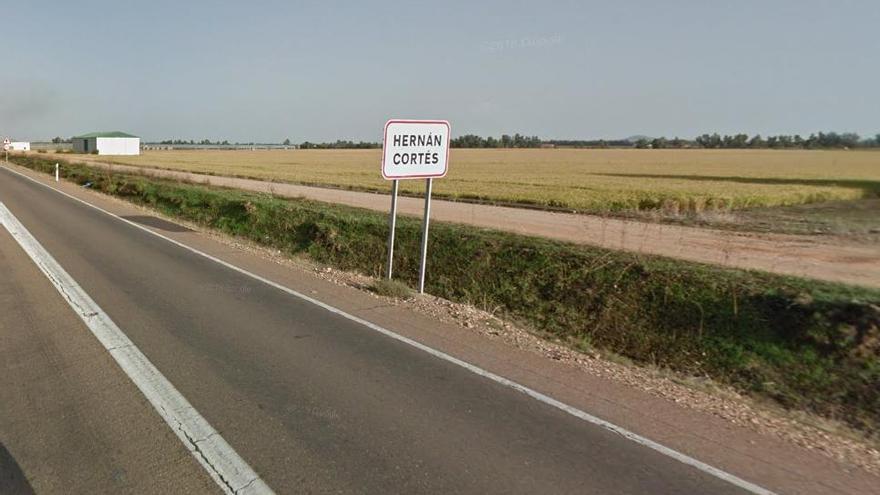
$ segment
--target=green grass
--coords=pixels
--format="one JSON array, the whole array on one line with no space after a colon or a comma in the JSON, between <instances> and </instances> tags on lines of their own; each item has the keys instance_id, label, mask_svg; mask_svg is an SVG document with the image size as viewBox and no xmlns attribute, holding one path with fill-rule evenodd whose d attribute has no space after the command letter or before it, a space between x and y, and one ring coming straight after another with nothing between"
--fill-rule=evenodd
<instances>
[{"instance_id":1,"label":"green grass","mask_svg":"<svg viewBox=\"0 0 880 495\"><path fill-rule=\"evenodd\" d=\"M400 299L406 299L413 296L414 292L410 287L400 281L381 278L374 281L369 288L373 292L380 295Z\"/></svg>"},{"instance_id":2,"label":"green grass","mask_svg":"<svg viewBox=\"0 0 880 495\"><path fill-rule=\"evenodd\" d=\"M507 318L523 322L542 333L622 355L627 358L697 376L707 376L759 397L771 398L786 407L805 410L847 423L873 435L880 424L880 291L625 253L437 222L432 226L428 263L427 292L487 309L500 308ZM382 274L388 219L381 213L303 200L285 200L257 194L96 171L84 166L64 167L64 176L79 183L92 182L93 188L192 222L346 270L377 276ZM399 218L395 265L398 279L415 286L419 255L420 223L415 219ZM14 159L17 163L48 173L55 171L52 161L33 155Z\"/></svg>"}]
</instances>

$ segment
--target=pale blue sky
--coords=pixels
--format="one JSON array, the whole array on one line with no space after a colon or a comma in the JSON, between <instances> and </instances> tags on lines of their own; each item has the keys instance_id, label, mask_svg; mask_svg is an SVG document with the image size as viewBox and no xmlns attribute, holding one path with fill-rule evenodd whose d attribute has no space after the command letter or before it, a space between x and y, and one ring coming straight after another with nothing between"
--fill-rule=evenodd
<instances>
[{"instance_id":1,"label":"pale blue sky","mask_svg":"<svg viewBox=\"0 0 880 495\"><path fill-rule=\"evenodd\" d=\"M328 2L260 1L241 2L175 1L1 1L4 63L0 72L0 133L31 140L102 130L124 130L151 140L174 137L255 141L356 139L379 141L387 118L442 118L450 120L454 135L520 133L551 138L615 138L638 134L691 137L704 131L808 134L820 130L851 131L870 136L880 130L880 2L794 0L586 2Z\"/></svg>"}]
</instances>

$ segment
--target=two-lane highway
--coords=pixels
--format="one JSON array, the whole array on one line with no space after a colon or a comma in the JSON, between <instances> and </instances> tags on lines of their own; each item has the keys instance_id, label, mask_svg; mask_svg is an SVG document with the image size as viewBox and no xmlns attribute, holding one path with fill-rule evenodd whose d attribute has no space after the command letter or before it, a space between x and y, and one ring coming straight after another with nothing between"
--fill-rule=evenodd
<instances>
[{"instance_id":1,"label":"two-lane highway","mask_svg":"<svg viewBox=\"0 0 880 495\"><path fill-rule=\"evenodd\" d=\"M137 347L275 492L287 493L741 493L738 486L464 368L192 252L3 169L0 173L0 200ZM21 332L31 331L23 321Z\"/></svg>"}]
</instances>

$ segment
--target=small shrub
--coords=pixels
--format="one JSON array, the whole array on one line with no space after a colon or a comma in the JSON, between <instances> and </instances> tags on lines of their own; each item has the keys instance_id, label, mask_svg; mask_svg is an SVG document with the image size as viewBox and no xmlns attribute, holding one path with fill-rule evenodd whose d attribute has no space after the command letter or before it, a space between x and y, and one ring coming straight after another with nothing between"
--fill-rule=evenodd
<instances>
[{"instance_id":1,"label":"small shrub","mask_svg":"<svg viewBox=\"0 0 880 495\"><path fill-rule=\"evenodd\" d=\"M370 285L369 289L378 295L400 299L407 299L413 296L414 292L408 285L396 280L390 280L382 278L375 281Z\"/></svg>"}]
</instances>

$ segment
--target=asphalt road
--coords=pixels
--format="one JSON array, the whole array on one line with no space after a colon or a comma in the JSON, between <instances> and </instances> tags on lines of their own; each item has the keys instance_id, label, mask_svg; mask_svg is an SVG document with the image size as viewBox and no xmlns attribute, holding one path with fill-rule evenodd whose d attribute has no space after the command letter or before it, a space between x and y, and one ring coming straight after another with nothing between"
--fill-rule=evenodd
<instances>
[{"instance_id":1,"label":"asphalt road","mask_svg":"<svg viewBox=\"0 0 880 495\"><path fill-rule=\"evenodd\" d=\"M67 493L217 493L217 487L128 378L115 364L109 353L102 347L5 229L0 227L0 422L0 494Z\"/></svg>"},{"instance_id":2,"label":"asphalt road","mask_svg":"<svg viewBox=\"0 0 880 495\"><path fill-rule=\"evenodd\" d=\"M729 483L396 340L197 255L4 170L0 170L0 200L192 404L274 491L281 493L733 493L741 490ZM85 452L87 463L100 464L100 448ZM37 321L23 319L19 331L37 331ZM191 473L194 480L203 479L189 460L180 460ZM21 460L18 467L26 474L36 468ZM144 489L151 488L148 477L139 479ZM137 440L147 445L167 438Z\"/></svg>"}]
</instances>

